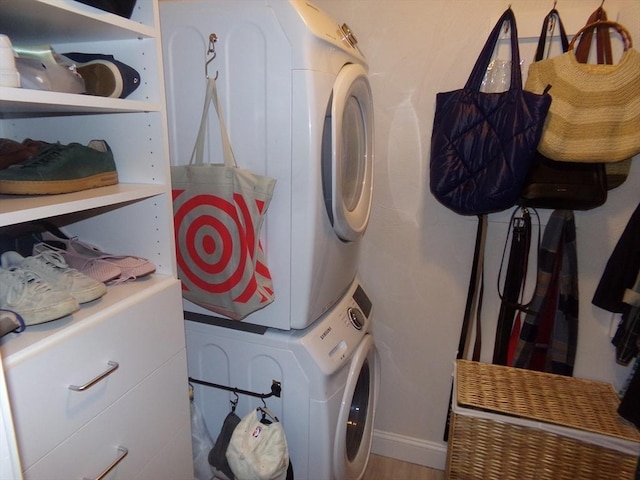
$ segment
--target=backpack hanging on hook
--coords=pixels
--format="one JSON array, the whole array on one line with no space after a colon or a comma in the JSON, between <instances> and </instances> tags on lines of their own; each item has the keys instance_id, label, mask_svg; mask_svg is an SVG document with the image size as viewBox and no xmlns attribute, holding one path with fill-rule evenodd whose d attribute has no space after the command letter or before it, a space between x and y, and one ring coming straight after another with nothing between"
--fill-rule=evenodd
<instances>
[{"instance_id":1,"label":"backpack hanging on hook","mask_svg":"<svg viewBox=\"0 0 640 480\"><path fill-rule=\"evenodd\" d=\"M265 407L260 407L250 411L241 421L233 432L226 456L236 480L286 480L290 465L288 448L284 430L278 418ZM273 421L265 424L259 417L263 414L269 416Z\"/></svg>"},{"instance_id":2,"label":"backpack hanging on hook","mask_svg":"<svg viewBox=\"0 0 640 480\"><path fill-rule=\"evenodd\" d=\"M234 392L235 396L235 400L231 400L231 410L225 418L222 425L221 430L208 456L208 461L210 465L216 469L216 478L221 477L220 473L224 474L228 479L234 479L233 473L226 458L226 453L233 433L241 420L235 412L238 402L238 395Z\"/></svg>"}]
</instances>

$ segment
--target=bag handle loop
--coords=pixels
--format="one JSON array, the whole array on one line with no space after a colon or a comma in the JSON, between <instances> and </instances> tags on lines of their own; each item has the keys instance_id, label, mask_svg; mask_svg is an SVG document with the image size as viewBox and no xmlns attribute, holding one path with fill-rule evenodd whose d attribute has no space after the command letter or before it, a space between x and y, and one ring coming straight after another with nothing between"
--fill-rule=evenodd
<instances>
[{"instance_id":1,"label":"bag handle loop","mask_svg":"<svg viewBox=\"0 0 640 480\"><path fill-rule=\"evenodd\" d=\"M480 54L466 83L465 88L475 91L480 91L481 85L487 69L490 63L494 49L495 49L504 23L507 23L510 35L511 53L511 82L509 90L522 90L522 76L520 66L520 59L518 43L518 37L515 16L512 9L508 8L502 15L491 32Z\"/></svg>"},{"instance_id":2,"label":"bag handle loop","mask_svg":"<svg viewBox=\"0 0 640 480\"><path fill-rule=\"evenodd\" d=\"M569 43L564 26L560 18L558 11L554 7L547 15L544 20L536 52L534 61L539 61L544 59L545 51L549 29L551 22L557 22L558 28L559 26L560 38L563 52L567 52Z\"/></svg>"},{"instance_id":3,"label":"bag handle loop","mask_svg":"<svg viewBox=\"0 0 640 480\"><path fill-rule=\"evenodd\" d=\"M633 46L631 36L624 26L623 26L617 22L606 20L600 20L586 25L579 30L572 39L569 45L569 51L573 50L575 42L582 34L595 28L607 27L615 29L622 37L624 44L624 51L626 51Z\"/></svg>"},{"instance_id":4,"label":"bag handle loop","mask_svg":"<svg viewBox=\"0 0 640 480\"><path fill-rule=\"evenodd\" d=\"M207 85L202 116L194 148L188 165L204 165L204 141L208 126L208 121L209 107L213 102L219 121L224 165L228 167L238 167L235 159L219 103L215 78L209 77L207 80Z\"/></svg>"},{"instance_id":5,"label":"bag handle loop","mask_svg":"<svg viewBox=\"0 0 640 480\"><path fill-rule=\"evenodd\" d=\"M597 64L613 64L613 59L609 27L604 26L596 27L596 38ZM593 30L587 30L581 37L575 49L576 60L580 63L588 63L589 54L593 37ZM602 7L598 7L590 16L585 25L604 20L608 20L606 12Z\"/></svg>"}]
</instances>

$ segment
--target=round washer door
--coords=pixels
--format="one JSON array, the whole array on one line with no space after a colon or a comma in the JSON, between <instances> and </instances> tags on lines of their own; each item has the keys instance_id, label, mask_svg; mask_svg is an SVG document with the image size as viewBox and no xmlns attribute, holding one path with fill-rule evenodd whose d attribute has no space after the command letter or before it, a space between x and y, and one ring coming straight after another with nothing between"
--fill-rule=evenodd
<instances>
[{"instance_id":1,"label":"round washer door","mask_svg":"<svg viewBox=\"0 0 640 480\"><path fill-rule=\"evenodd\" d=\"M370 85L366 72L362 66L357 64L348 64L343 67L339 73L333 88L331 104L331 143L330 194L324 196L331 205L327 206L336 234L344 241L354 241L363 235L368 223L371 209L373 181L374 137L373 126L373 103Z\"/></svg>"},{"instance_id":2,"label":"round washer door","mask_svg":"<svg viewBox=\"0 0 640 480\"><path fill-rule=\"evenodd\" d=\"M380 367L372 335L366 334L355 351L351 360L345 390L340 409L334 442L333 463L334 477L338 479L351 480L359 479L365 471L369 457L373 434L373 427L379 382Z\"/></svg>"}]
</instances>

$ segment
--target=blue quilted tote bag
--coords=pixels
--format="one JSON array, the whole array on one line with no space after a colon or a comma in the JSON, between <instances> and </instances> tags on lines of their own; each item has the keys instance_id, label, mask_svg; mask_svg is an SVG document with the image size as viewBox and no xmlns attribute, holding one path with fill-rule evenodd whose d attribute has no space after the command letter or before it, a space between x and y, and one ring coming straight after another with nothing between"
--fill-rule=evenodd
<instances>
[{"instance_id":1,"label":"blue quilted tote bag","mask_svg":"<svg viewBox=\"0 0 640 480\"><path fill-rule=\"evenodd\" d=\"M430 190L437 200L456 213L464 215L479 215L502 211L515 205L535 157L536 148L540 140L545 119L551 103L551 97L546 91L542 94L534 94L523 90L516 22L513 11L509 8L503 14L493 29L477 60L469 79L463 89L436 94L436 108L431 143L430 174ZM509 27L511 50L511 76L509 90L501 93L485 93L480 91L481 85L500 35L504 23Z\"/></svg>"}]
</instances>

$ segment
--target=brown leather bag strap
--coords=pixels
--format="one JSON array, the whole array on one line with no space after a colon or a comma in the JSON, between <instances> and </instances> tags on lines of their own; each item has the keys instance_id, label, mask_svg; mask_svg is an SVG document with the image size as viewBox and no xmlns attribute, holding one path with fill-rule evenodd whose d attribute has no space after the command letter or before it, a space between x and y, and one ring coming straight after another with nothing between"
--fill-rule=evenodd
<instances>
[{"instance_id":1,"label":"brown leather bag strap","mask_svg":"<svg viewBox=\"0 0 640 480\"><path fill-rule=\"evenodd\" d=\"M609 27L604 25L599 25L596 29L596 40L597 64L613 64L613 60ZM593 37L593 30L589 29L583 33L575 52L578 62L587 64ZM602 21L607 21L607 16L606 11L600 7L592 13L585 25L588 25Z\"/></svg>"},{"instance_id":2,"label":"brown leather bag strap","mask_svg":"<svg viewBox=\"0 0 640 480\"><path fill-rule=\"evenodd\" d=\"M631 35L625 27L619 23L613 21L604 20L589 24L588 24L581 28L574 36L569 45L569 50L573 51L576 40L588 32L598 28L605 28L608 30L611 28L615 29L621 36L624 43L624 51L626 51L633 46Z\"/></svg>"}]
</instances>

